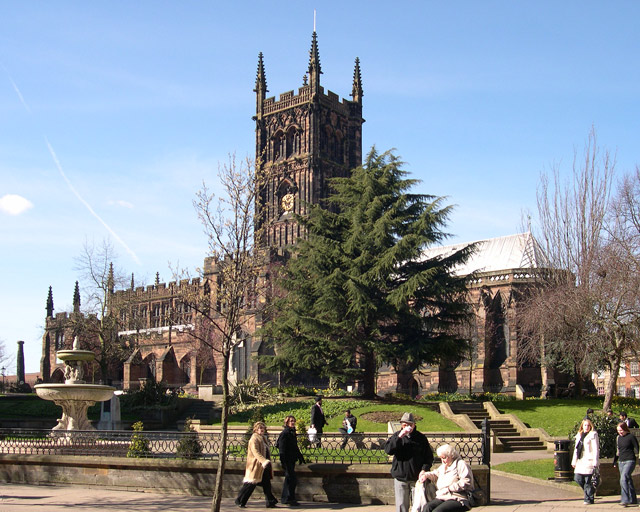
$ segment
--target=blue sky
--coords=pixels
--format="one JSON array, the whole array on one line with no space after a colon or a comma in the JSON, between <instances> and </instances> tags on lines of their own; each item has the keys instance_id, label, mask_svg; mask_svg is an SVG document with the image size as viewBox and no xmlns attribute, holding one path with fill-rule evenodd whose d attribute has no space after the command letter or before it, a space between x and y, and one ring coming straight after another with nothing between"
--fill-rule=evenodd
<instances>
[{"instance_id":1,"label":"blue sky","mask_svg":"<svg viewBox=\"0 0 640 512\"><path fill-rule=\"evenodd\" d=\"M253 154L255 97L253 91L258 53L263 51L270 96L298 88L306 71L315 9L324 88L349 98L355 57L360 57L364 92L364 148L396 149L414 178L423 180L416 191L447 197L457 207L448 227L453 241L474 240L517 233L523 209L534 209L539 174L555 165L569 171L575 150L580 151L593 124L600 145L617 152L618 172L629 172L638 164L640 52L637 24L640 14L639 2L562 1L352 2L176 1L94 2L6 0L0 6L0 337L9 353L15 353L17 340L24 340L27 371L38 372L48 286L52 286L56 312L69 310L78 273L73 267L85 241L111 239L119 254L118 265L149 284L158 271L163 282L171 279L168 262L193 269L202 263L207 245L191 203L203 180L215 187L217 166L231 151L242 157Z\"/></svg>"}]
</instances>

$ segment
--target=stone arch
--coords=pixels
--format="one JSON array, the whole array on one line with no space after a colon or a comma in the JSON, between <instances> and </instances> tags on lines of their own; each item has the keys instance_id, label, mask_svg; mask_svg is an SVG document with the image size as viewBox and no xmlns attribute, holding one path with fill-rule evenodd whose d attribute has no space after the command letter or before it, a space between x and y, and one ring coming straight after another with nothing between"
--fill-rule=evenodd
<instances>
[{"instance_id":1,"label":"stone arch","mask_svg":"<svg viewBox=\"0 0 640 512\"><path fill-rule=\"evenodd\" d=\"M65 382L64 371L62 368L56 368L53 372L50 378L50 382L53 383L63 383Z\"/></svg>"},{"instance_id":2,"label":"stone arch","mask_svg":"<svg viewBox=\"0 0 640 512\"><path fill-rule=\"evenodd\" d=\"M277 161L285 157L286 150L285 146L286 142L286 137L283 131L279 128L272 137L271 143L272 151L272 160Z\"/></svg>"},{"instance_id":3,"label":"stone arch","mask_svg":"<svg viewBox=\"0 0 640 512\"><path fill-rule=\"evenodd\" d=\"M502 293L498 290L491 298L491 292L487 290L484 294L485 324L484 328L485 348L485 365L484 386L486 390L495 391L500 391L504 385L504 382L500 368L506 363L508 356L508 326Z\"/></svg>"},{"instance_id":4,"label":"stone arch","mask_svg":"<svg viewBox=\"0 0 640 512\"><path fill-rule=\"evenodd\" d=\"M296 154L300 153L300 131L299 127L295 125L292 125L287 128L286 135L286 159Z\"/></svg>"}]
</instances>

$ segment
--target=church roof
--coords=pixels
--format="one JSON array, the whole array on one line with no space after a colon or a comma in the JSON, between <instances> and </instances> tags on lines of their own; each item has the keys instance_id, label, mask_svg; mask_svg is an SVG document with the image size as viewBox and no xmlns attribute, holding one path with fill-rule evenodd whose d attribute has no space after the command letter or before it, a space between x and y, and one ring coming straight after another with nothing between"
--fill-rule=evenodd
<instances>
[{"instance_id":1,"label":"church roof","mask_svg":"<svg viewBox=\"0 0 640 512\"><path fill-rule=\"evenodd\" d=\"M531 233L523 233L472 242L466 242L447 246L433 247L424 252L425 258L431 258L439 256L448 256L472 243L476 243L476 251L465 264L456 269L456 274L465 276L475 272L488 272L503 271L512 269L539 268L548 268L547 260L541 248Z\"/></svg>"}]
</instances>

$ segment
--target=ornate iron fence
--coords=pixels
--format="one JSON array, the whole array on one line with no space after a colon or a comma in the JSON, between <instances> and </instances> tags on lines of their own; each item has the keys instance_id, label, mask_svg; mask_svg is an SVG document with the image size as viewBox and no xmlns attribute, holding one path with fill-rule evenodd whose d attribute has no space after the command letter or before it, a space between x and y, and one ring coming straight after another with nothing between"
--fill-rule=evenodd
<instances>
[{"instance_id":1,"label":"ornate iron fence","mask_svg":"<svg viewBox=\"0 0 640 512\"><path fill-rule=\"evenodd\" d=\"M0 429L0 454L105 456L215 460L220 456L220 433L104 431L63 431L11 429ZM387 464L391 459L384 451L384 446L389 434L381 433L356 433L346 436L335 433L323 434L320 439L310 440L308 435L298 434L298 442L306 462L329 462L355 464ZM478 433L446 433L426 433L434 452L439 446L447 443L455 446L465 460L472 464L488 464L489 451L488 432ZM227 460L245 460L248 434L228 433L226 453ZM272 460L279 460L279 454L276 446L277 434L269 434Z\"/></svg>"}]
</instances>

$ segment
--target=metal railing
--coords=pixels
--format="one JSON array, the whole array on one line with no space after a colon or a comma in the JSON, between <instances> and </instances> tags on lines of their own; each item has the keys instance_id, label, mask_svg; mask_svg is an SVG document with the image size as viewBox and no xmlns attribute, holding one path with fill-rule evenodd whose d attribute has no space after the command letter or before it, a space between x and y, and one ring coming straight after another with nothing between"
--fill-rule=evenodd
<instances>
[{"instance_id":1,"label":"metal railing","mask_svg":"<svg viewBox=\"0 0 640 512\"><path fill-rule=\"evenodd\" d=\"M69 455L211 460L220 457L220 433L104 431L64 431L9 429L0 429L0 454L49 455ZM337 433L327 433L322 435L319 441L311 442L307 435L298 434L298 442L306 462L327 462L357 464L387 464L391 459L383 450L389 435L385 433L355 433L347 436ZM426 433L434 453L440 445L451 444L458 450L463 458L472 464L488 463L489 450L488 433L439 433ZM248 434L228 433L226 454L227 460L243 461L246 457ZM269 434L272 460L279 460L279 452L276 446L277 434Z\"/></svg>"}]
</instances>

